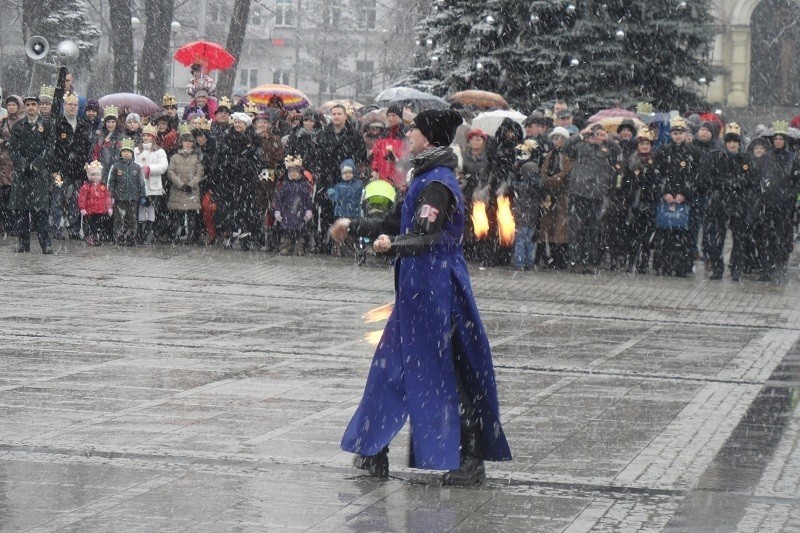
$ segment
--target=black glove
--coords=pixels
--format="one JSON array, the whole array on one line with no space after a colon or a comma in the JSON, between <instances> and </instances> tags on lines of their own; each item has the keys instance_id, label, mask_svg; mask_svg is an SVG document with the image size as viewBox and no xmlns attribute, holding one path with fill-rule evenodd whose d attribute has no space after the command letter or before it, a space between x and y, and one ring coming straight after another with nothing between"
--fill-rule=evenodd
<instances>
[{"instance_id":1,"label":"black glove","mask_svg":"<svg viewBox=\"0 0 800 533\"><path fill-rule=\"evenodd\" d=\"M187 184L186 184L181 187L182 191L188 194L192 193L193 190L192 187Z\"/></svg>"}]
</instances>

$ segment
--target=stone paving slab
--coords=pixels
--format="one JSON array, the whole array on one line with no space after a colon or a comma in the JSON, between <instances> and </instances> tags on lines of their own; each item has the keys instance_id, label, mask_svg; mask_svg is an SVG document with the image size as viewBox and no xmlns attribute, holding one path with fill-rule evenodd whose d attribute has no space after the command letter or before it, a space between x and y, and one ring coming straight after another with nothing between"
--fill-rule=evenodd
<instances>
[{"instance_id":1,"label":"stone paving slab","mask_svg":"<svg viewBox=\"0 0 800 533\"><path fill-rule=\"evenodd\" d=\"M797 270L782 284L709 282L700 275L686 280L612 273L583 277L555 272L517 273L499 269L472 269L474 290L494 349L504 424L516 459L512 462L489 464L487 485L472 489L440 487L433 473L406 468L408 431L397 436L390 455L394 478L385 483L371 482L350 467L351 457L337 448L344 427L358 403L373 348L360 339L382 326L361 321L363 312L392 300L390 269L321 257L283 258L264 253L161 246L147 249L86 248L76 243L59 243L56 256L14 255L0 248L0 475L0 531L284 531L659 531L665 528L739 426L751 404L800 337ZM794 412L764 470L764 480L749 498L739 528L744 531L792 529L800 516L797 445L800 429Z\"/></svg>"}]
</instances>

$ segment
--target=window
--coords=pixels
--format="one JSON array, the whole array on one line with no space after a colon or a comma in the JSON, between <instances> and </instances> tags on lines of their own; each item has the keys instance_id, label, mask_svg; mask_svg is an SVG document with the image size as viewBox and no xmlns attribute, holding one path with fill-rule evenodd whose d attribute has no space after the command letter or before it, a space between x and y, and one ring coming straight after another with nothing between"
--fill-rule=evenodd
<instances>
[{"instance_id":1,"label":"window","mask_svg":"<svg viewBox=\"0 0 800 533\"><path fill-rule=\"evenodd\" d=\"M275 19L276 19L275 26L293 26L293 0L276 0Z\"/></svg>"},{"instance_id":2,"label":"window","mask_svg":"<svg viewBox=\"0 0 800 533\"><path fill-rule=\"evenodd\" d=\"M278 84L290 85L290 81L291 71L289 70L275 70L273 73L273 83Z\"/></svg>"},{"instance_id":3,"label":"window","mask_svg":"<svg viewBox=\"0 0 800 533\"><path fill-rule=\"evenodd\" d=\"M247 87L256 87L258 84L258 69L242 69L240 72L240 85Z\"/></svg>"},{"instance_id":4,"label":"window","mask_svg":"<svg viewBox=\"0 0 800 533\"><path fill-rule=\"evenodd\" d=\"M356 94L373 94L373 83L374 65L373 61L357 60L356 63L356 72L357 76L356 85Z\"/></svg>"},{"instance_id":5,"label":"window","mask_svg":"<svg viewBox=\"0 0 800 533\"><path fill-rule=\"evenodd\" d=\"M341 0L330 0L322 5L322 22L323 26L337 26L340 24L342 7L341 4Z\"/></svg>"},{"instance_id":6,"label":"window","mask_svg":"<svg viewBox=\"0 0 800 533\"><path fill-rule=\"evenodd\" d=\"M375 29L376 25L376 0L359 0L356 6L356 9L358 13L358 29Z\"/></svg>"},{"instance_id":7,"label":"window","mask_svg":"<svg viewBox=\"0 0 800 533\"><path fill-rule=\"evenodd\" d=\"M322 78L320 82L320 93L335 93L337 88L336 84L338 76L338 58L324 58L321 60L322 74Z\"/></svg>"},{"instance_id":8,"label":"window","mask_svg":"<svg viewBox=\"0 0 800 533\"><path fill-rule=\"evenodd\" d=\"M251 12L250 20L249 23L254 26L260 26L262 22L261 12L257 9L256 9Z\"/></svg>"}]
</instances>

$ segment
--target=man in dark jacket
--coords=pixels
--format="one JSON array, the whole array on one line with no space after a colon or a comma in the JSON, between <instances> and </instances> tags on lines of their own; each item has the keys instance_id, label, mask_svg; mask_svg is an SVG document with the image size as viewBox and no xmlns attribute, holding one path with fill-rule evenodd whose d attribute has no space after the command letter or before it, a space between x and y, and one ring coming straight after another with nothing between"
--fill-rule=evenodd
<instances>
[{"instance_id":1,"label":"man in dark jacket","mask_svg":"<svg viewBox=\"0 0 800 533\"><path fill-rule=\"evenodd\" d=\"M579 134L572 137L565 143L564 152L573 162L570 175L569 212L570 243L572 251L573 270L580 273L597 273L602 259L600 244L602 217L608 203L609 190L616 175L615 163L621 155L621 150L615 142L609 141L608 136L600 124L593 124Z\"/></svg>"},{"instance_id":2,"label":"man in dark jacket","mask_svg":"<svg viewBox=\"0 0 800 533\"><path fill-rule=\"evenodd\" d=\"M348 119L344 106L336 105L331 108L331 123L323 128L317 136L317 143L315 185L314 198L316 221L317 251L327 252L328 246L321 244L333 219L333 203L327 198L326 191L335 184L340 180L341 165L344 160L349 158L355 162L357 169L363 172L366 168L368 157L367 151L363 137L356 128Z\"/></svg>"},{"instance_id":3,"label":"man in dark jacket","mask_svg":"<svg viewBox=\"0 0 800 533\"><path fill-rule=\"evenodd\" d=\"M707 221L709 261L712 267L711 280L721 280L724 271L723 250L727 228L731 229L733 244L730 260L731 278L737 282L745 265L745 250L751 249L744 242L751 237L747 225L747 210L757 186L755 181L750 154L740 153L741 144L740 129L736 122L727 125L724 139L725 150L713 150L704 161L702 176L703 186L709 201L706 213Z\"/></svg>"},{"instance_id":4,"label":"man in dark jacket","mask_svg":"<svg viewBox=\"0 0 800 533\"><path fill-rule=\"evenodd\" d=\"M85 166L88 162L92 132L91 127L86 121L78 117L78 97L72 94L65 98L64 113L55 123L55 148L51 168L56 184L51 195L52 232L55 239L63 239L62 221L65 216L70 239L80 239L80 214L77 204L78 193L85 178Z\"/></svg>"},{"instance_id":5,"label":"man in dark jacket","mask_svg":"<svg viewBox=\"0 0 800 533\"><path fill-rule=\"evenodd\" d=\"M775 272L784 275L793 239L793 217L796 199L800 185L800 164L795 153L788 149L786 140L788 124L783 121L777 121L773 126L773 147L765 153L759 165L760 182L755 216L756 228L755 235L761 272L761 281L770 281Z\"/></svg>"},{"instance_id":6,"label":"man in dark jacket","mask_svg":"<svg viewBox=\"0 0 800 533\"><path fill-rule=\"evenodd\" d=\"M18 121L12 129L9 147L9 152L14 168L14 178L10 193L9 208L16 211L18 219L19 242L16 251L21 253L30 252L30 219L33 219L43 254L52 254L51 242L47 224L50 192L53 181L49 166L54 144L54 129L51 122L40 116L38 112L38 97L30 96L24 99L25 117Z\"/></svg>"}]
</instances>

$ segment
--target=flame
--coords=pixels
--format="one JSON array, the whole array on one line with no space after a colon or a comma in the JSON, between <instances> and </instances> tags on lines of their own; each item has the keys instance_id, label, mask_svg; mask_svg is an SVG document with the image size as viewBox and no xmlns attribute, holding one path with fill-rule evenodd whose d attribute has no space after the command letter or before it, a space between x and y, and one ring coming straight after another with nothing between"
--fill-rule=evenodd
<instances>
[{"instance_id":1,"label":"flame","mask_svg":"<svg viewBox=\"0 0 800 533\"><path fill-rule=\"evenodd\" d=\"M501 196L496 200L498 201L497 216L501 245L508 246L513 244L515 232L515 225L512 213L510 207L510 199L506 196Z\"/></svg>"},{"instance_id":2,"label":"flame","mask_svg":"<svg viewBox=\"0 0 800 533\"><path fill-rule=\"evenodd\" d=\"M472 214L471 218L473 223L474 232L476 239L481 239L487 236L489 228L489 223L486 211L486 203L476 200L473 203Z\"/></svg>"},{"instance_id":3,"label":"flame","mask_svg":"<svg viewBox=\"0 0 800 533\"><path fill-rule=\"evenodd\" d=\"M392 312L394 307L394 303L390 303L385 305L372 309L365 313L362 317L366 323L372 323L377 322L388 319Z\"/></svg>"},{"instance_id":4,"label":"flame","mask_svg":"<svg viewBox=\"0 0 800 533\"><path fill-rule=\"evenodd\" d=\"M383 330L375 330L377 331L368 332L364 334L363 340L369 344L374 345L378 344L383 334Z\"/></svg>"}]
</instances>

